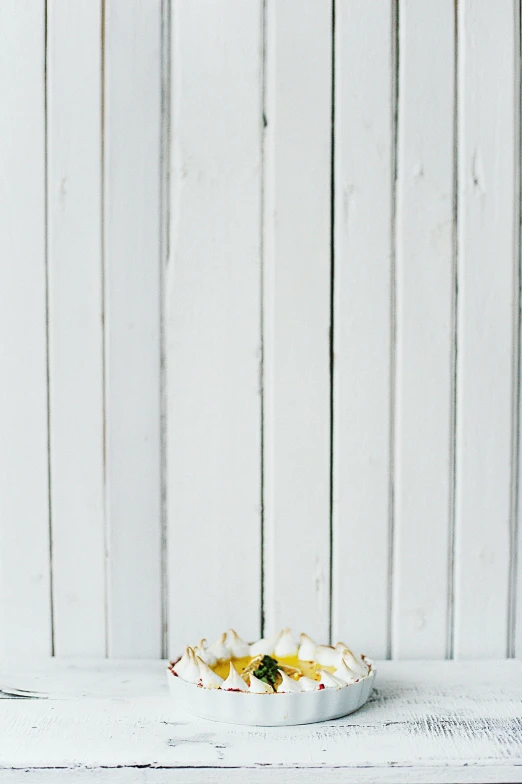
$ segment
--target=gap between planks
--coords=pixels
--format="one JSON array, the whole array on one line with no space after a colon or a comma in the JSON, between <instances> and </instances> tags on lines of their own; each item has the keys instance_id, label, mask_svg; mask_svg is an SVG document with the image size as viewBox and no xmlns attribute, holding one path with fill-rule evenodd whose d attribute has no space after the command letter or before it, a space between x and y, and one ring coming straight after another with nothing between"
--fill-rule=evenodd
<instances>
[{"instance_id":1,"label":"gap between planks","mask_svg":"<svg viewBox=\"0 0 522 784\"><path fill-rule=\"evenodd\" d=\"M388 574L387 659L393 658L393 625L392 620L393 608L395 512L395 428L396 406L396 374L397 370L396 355L397 329L396 259L397 235L397 195L398 163L398 135L399 81L399 0L393 0L391 20L391 40L392 73L391 90L392 112L392 162L391 223L390 250L390 354L389 425L390 429L389 442L389 508L388 531Z\"/></svg>"},{"instance_id":2,"label":"gap between planks","mask_svg":"<svg viewBox=\"0 0 522 784\"><path fill-rule=\"evenodd\" d=\"M44 238L45 248L44 252L45 266L45 320L46 370L46 385L47 399L46 403L47 417L47 483L48 505L49 566L50 616L51 632L50 636L51 644L51 655L55 656L54 590L53 579L53 547L52 502L51 487L52 483L51 470L51 417L50 394L50 343L49 270L49 208L48 185L49 180L48 149L49 134L48 129L48 44L49 40L48 29L48 2L45 0L44 17L44 168Z\"/></svg>"}]
</instances>

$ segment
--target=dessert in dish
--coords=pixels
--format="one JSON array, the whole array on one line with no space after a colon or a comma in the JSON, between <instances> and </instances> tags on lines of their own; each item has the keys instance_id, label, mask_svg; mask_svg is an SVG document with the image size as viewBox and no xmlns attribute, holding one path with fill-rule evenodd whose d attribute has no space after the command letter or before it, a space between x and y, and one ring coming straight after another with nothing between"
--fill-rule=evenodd
<instances>
[{"instance_id":1,"label":"dessert in dish","mask_svg":"<svg viewBox=\"0 0 522 784\"><path fill-rule=\"evenodd\" d=\"M306 634L301 634L298 642L287 628L272 638L264 638L253 643L247 643L231 628L210 645L204 640L186 648L182 656L168 664L167 679L171 695L181 709L203 718L237 724L260 726L285 726L322 721L346 715L360 708L369 699L376 674L373 664L366 656L354 653L345 643L338 643L334 646L319 645Z\"/></svg>"},{"instance_id":2,"label":"dessert in dish","mask_svg":"<svg viewBox=\"0 0 522 784\"><path fill-rule=\"evenodd\" d=\"M231 628L210 645L204 638L194 646L188 646L180 658L170 663L169 672L181 680L204 689L265 695L270 694L289 694L346 688L372 676L374 672L373 663L364 655L355 653L345 644L340 642L333 646L318 644L303 632L297 642L290 629L286 628L273 638L264 638L250 644L246 642Z\"/></svg>"}]
</instances>

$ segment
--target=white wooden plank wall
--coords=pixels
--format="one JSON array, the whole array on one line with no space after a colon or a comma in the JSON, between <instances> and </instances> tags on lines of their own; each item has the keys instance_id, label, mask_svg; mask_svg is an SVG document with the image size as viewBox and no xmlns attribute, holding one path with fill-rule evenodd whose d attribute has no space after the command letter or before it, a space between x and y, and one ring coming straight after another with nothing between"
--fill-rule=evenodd
<instances>
[{"instance_id":1,"label":"white wooden plank wall","mask_svg":"<svg viewBox=\"0 0 522 784\"><path fill-rule=\"evenodd\" d=\"M262 10L261 0L250 3L174 0L172 23L172 56L171 239L167 274L168 436L168 522L169 652L174 654L195 635L214 637L232 624L251 639L260 633L261 541L261 342L260 321L261 244Z\"/></svg>"},{"instance_id":2,"label":"white wooden plank wall","mask_svg":"<svg viewBox=\"0 0 522 784\"><path fill-rule=\"evenodd\" d=\"M519 36L515 25L518 4L513 0L500 0L493 15L488 2L459 3L459 57L458 80L459 108L458 232L458 316L456 508L455 656L501 657L507 653L510 591L510 528L512 513L512 465L514 425L513 343L518 305L517 290L519 269L517 167L520 161L516 95L519 90Z\"/></svg>"},{"instance_id":3,"label":"white wooden plank wall","mask_svg":"<svg viewBox=\"0 0 522 784\"><path fill-rule=\"evenodd\" d=\"M264 613L266 632L270 635L289 624L322 640L329 635L330 561L330 239L331 85L332 5L324 0L309 0L305 7L296 0L284 3L268 0L266 8L265 166L264 171L264 418L264 540L265 592Z\"/></svg>"},{"instance_id":4,"label":"white wooden plank wall","mask_svg":"<svg viewBox=\"0 0 522 784\"><path fill-rule=\"evenodd\" d=\"M337 3L335 26L335 263L334 277L335 299L334 348L333 559L332 633L335 640L351 640L354 646L384 658L389 655L389 602L390 442L391 338L392 230L394 159L394 109L395 17L391 3L384 4L380 15L364 0ZM353 601L364 585L365 603ZM369 579L368 564L372 565Z\"/></svg>"},{"instance_id":5,"label":"white wooden plank wall","mask_svg":"<svg viewBox=\"0 0 522 784\"><path fill-rule=\"evenodd\" d=\"M104 219L106 426L108 648L109 656L159 656L162 651L163 628L161 554L161 375L160 371L161 299L160 287L161 275L161 76L161 0L105 0L105 92L104 115L105 128L104 163L105 182Z\"/></svg>"},{"instance_id":6,"label":"white wooden plank wall","mask_svg":"<svg viewBox=\"0 0 522 784\"><path fill-rule=\"evenodd\" d=\"M66 0L55 0L47 5L47 144L48 166L47 189L48 221L50 434L53 577L54 647L56 655L106 655L105 590L103 408L102 241L101 229L102 183L101 149L102 129L102 9L100 4L85 0L72 5Z\"/></svg>"},{"instance_id":7,"label":"white wooden plank wall","mask_svg":"<svg viewBox=\"0 0 522 784\"><path fill-rule=\"evenodd\" d=\"M454 341L454 110L455 37L453 0L443 0L437 4L419 3L414 0L401 0L398 7L399 39L396 212L396 326L394 508L392 655L401 658L442 658L446 655L449 600L449 547L452 523L452 485Z\"/></svg>"},{"instance_id":8,"label":"white wooden plank wall","mask_svg":"<svg viewBox=\"0 0 522 784\"><path fill-rule=\"evenodd\" d=\"M66 0L6 0L0 4L0 257L4 263L0 283L0 654L156 657L233 625L249 639L289 624L324 640L330 634L378 657L418 658L522 656L522 565L520 397L519 238L520 208L520 12L517 0L467 0L421 3L411 0L334 0L327 2L213 0L78 0L73 9Z\"/></svg>"},{"instance_id":9,"label":"white wooden plank wall","mask_svg":"<svg viewBox=\"0 0 522 784\"><path fill-rule=\"evenodd\" d=\"M52 650L51 627L48 471L46 315L45 115L45 5L31 0L8 0L0 4L0 28L2 32L0 56L0 256L2 267L0 290L0 363L2 375L0 391L0 649L3 653L15 655L29 649L36 655L48 655Z\"/></svg>"},{"instance_id":10,"label":"white wooden plank wall","mask_svg":"<svg viewBox=\"0 0 522 784\"><path fill-rule=\"evenodd\" d=\"M3 33L0 76L1 116L0 240L3 259L8 260L1 287L2 365L7 382L1 385L0 439L2 444L0 542L0 652L7 655L25 652L64 655L159 656L163 653L161 462L161 262L162 82L163 76L162 21L165 13L161 2L77 2L74 6L61 0L1 3L0 22Z\"/></svg>"}]
</instances>

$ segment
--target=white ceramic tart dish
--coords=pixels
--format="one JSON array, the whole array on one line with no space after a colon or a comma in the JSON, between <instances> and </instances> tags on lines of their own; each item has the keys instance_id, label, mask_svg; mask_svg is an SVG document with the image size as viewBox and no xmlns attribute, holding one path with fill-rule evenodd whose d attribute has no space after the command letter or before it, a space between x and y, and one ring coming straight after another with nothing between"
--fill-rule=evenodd
<instances>
[{"instance_id":1,"label":"white ceramic tart dish","mask_svg":"<svg viewBox=\"0 0 522 784\"><path fill-rule=\"evenodd\" d=\"M364 655L355 653L342 642L332 646L318 645L305 634L300 634L300 641L296 642L290 630L286 629L272 639L263 639L251 644L245 642L231 629L210 646L203 639L196 645L187 647L183 655L169 664L167 675L170 692L180 708L193 715L215 721L237 724L264 726L285 726L319 722L344 716L360 708L369 698L375 681L376 671L371 660Z\"/></svg>"}]
</instances>

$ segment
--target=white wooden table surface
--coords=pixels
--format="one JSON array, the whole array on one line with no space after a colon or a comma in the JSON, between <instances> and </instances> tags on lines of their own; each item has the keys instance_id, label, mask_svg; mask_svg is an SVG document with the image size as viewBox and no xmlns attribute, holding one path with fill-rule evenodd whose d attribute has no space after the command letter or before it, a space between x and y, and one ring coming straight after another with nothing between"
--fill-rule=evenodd
<instances>
[{"instance_id":1,"label":"white wooden table surface","mask_svg":"<svg viewBox=\"0 0 522 784\"><path fill-rule=\"evenodd\" d=\"M4 784L23 782L139 782L157 784L173 780L182 784L201 782L259 783L272 782L357 783L376 782L522 782L522 663L514 660L494 662L379 663L376 689L369 703L353 715L327 723L286 728L256 728L219 724L197 719L181 712L167 693L163 662L110 661L64 662L53 660L31 666L0 667L0 689L19 688L45 692L48 698L6 698L0 701L0 781Z\"/></svg>"}]
</instances>

